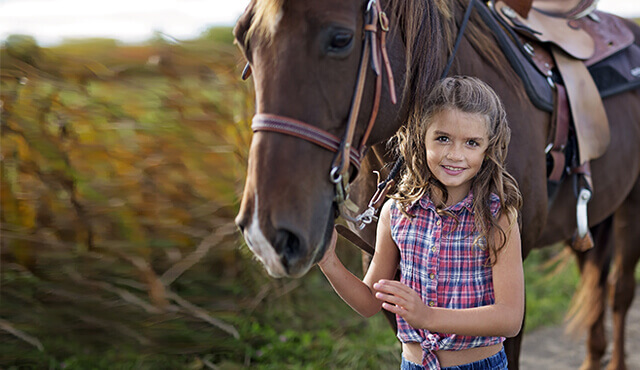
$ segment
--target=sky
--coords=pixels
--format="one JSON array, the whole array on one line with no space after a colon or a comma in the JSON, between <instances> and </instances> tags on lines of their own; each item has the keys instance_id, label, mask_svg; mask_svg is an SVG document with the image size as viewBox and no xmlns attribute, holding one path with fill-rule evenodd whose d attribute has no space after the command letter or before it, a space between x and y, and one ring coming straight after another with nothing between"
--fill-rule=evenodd
<instances>
[{"instance_id":1,"label":"sky","mask_svg":"<svg viewBox=\"0 0 640 370\"><path fill-rule=\"evenodd\" d=\"M57 44L68 38L80 38L99 37L112 38L130 43L142 42L150 38L154 31L159 31L179 40L197 37L203 31L212 26L221 25L232 26L242 12L250 0L111 0L107 1L85 0L0 0L0 41L4 41L10 34L25 34L33 36L41 46L48 46ZM640 17L640 0L599 0L598 9L627 17Z\"/></svg>"}]
</instances>

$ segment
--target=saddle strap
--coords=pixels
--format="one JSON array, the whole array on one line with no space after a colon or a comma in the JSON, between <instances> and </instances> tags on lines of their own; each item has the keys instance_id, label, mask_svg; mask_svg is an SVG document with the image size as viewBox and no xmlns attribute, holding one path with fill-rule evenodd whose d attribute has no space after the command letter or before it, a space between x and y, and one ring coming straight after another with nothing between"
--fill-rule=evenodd
<instances>
[{"instance_id":1,"label":"saddle strap","mask_svg":"<svg viewBox=\"0 0 640 370\"><path fill-rule=\"evenodd\" d=\"M607 116L596 86L591 76L582 61L572 58L563 51L556 47L552 47L552 53L563 80L566 89L579 147L579 164L598 158L604 154L608 147L610 140L610 131Z\"/></svg>"},{"instance_id":2,"label":"saddle strap","mask_svg":"<svg viewBox=\"0 0 640 370\"><path fill-rule=\"evenodd\" d=\"M507 5L518 13L521 17L526 18L528 17L528 14L532 8L533 0L504 0L504 1Z\"/></svg>"},{"instance_id":3,"label":"saddle strap","mask_svg":"<svg viewBox=\"0 0 640 370\"><path fill-rule=\"evenodd\" d=\"M566 164L565 150L568 138L570 114L568 109L569 105L567 101L566 89L561 84L556 84L556 106L555 106L553 119L554 125L554 133L552 141L552 146L549 152L553 159L553 165L552 170L548 177L550 181L560 182L562 178Z\"/></svg>"}]
</instances>

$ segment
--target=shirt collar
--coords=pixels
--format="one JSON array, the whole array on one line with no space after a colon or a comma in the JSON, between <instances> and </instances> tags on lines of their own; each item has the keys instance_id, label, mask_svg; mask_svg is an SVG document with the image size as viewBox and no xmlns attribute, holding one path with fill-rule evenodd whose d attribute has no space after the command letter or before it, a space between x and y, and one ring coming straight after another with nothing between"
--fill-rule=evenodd
<instances>
[{"instance_id":1,"label":"shirt collar","mask_svg":"<svg viewBox=\"0 0 640 370\"><path fill-rule=\"evenodd\" d=\"M454 212L458 212L465 208L470 212L473 213L473 192L470 190L469 192L463 200L449 207L445 208L446 211ZM427 194L426 194L410 207L413 208L418 203L422 208L436 210L435 204L433 202Z\"/></svg>"}]
</instances>

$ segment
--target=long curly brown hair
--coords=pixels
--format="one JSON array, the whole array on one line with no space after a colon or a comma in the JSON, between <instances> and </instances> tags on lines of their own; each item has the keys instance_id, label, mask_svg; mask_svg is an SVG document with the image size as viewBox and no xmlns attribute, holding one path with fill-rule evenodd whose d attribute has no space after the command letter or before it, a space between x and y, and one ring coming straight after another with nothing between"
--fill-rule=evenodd
<instances>
[{"instance_id":1,"label":"long curly brown hair","mask_svg":"<svg viewBox=\"0 0 640 370\"><path fill-rule=\"evenodd\" d=\"M400 180L395 193L390 197L396 200L406 216L411 217L406 211L410 205L425 195L437 193L442 195L436 206L439 212L446 213L445 207L448 197L447 191L443 184L432 174L427 165L426 132L434 117L442 111L450 109L482 116L487 124L489 141L485 154L485 158L480 170L472 180L474 223L478 233L472 244L477 246L481 240L485 240L490 253L489 264L495 264L498 252L505 246L507 232L518 223L519 211L522 205L522 197L515 179L507 172L505 164L511 132L506 119L506 113L498 96L487 84L476 78L465 76L457 76L444 79L438 82L425 103L426 108L423 117L407 123L401 128L393 139L399 155L403 155L405 163ZM500 201L500 211L496 218L492 215L489 202L491 193L496 194ZM503 230L498 224L498 218L505 213L508 217L509 225L508 230ZM497 242L488 236L494 230L498 231Z\"/></svg>"}]
</instances>

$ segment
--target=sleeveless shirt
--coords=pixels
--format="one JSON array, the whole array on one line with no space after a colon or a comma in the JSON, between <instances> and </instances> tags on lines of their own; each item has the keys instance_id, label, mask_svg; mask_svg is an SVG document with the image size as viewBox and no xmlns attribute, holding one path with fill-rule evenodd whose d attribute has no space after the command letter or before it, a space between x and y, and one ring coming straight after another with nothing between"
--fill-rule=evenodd
<instances>
[{"instance_id":1,"label":"sleeveless shirt","mask_svg":"<svg viewBox=\"0 0 640 370\"><path fill-rule=\"evenodd\" d=\"M390 209L391 234L400 251L400 262L401 282L419 293L424 303L430 306L457 309L471 308L493 304L495 300L493 288L492 269L488 264L489 252L486 247L486 241L482 239L474 246L473 243L478 234L474 226L474 214L472 208L473 195L471 191L461 202L444 209L457 217L437 214L435 206L427 195L415 202L408 208L407 213L416 216L411 219L402 214L395 200ZM397 336L402 343L419 342L423 350L423 366L428 369L440 369L434 350L459 350L499 344L504 341L505 337L476 337L432 332L422 329L414 329L400 316L396 315L398 327ZM493 216L497 217L500 207L499 199L496 194L491 194L489 207Z\"/></svg>"}]
</instances>

